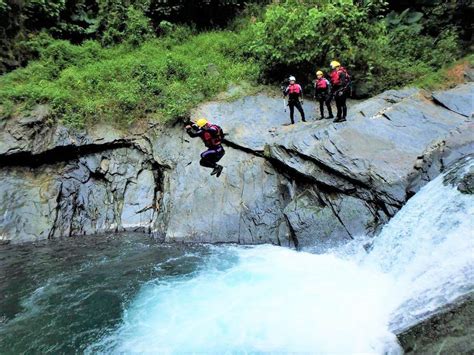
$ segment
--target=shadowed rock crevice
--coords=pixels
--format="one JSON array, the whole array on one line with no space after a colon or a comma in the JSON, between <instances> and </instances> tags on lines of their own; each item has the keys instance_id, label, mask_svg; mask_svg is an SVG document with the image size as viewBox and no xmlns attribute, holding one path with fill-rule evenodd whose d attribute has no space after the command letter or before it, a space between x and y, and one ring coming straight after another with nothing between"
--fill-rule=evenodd
<instances>
[{"instance_id":1,"label":"shadowed rock crevice","mask_svg":"<svg viewBox=\"0 0 474 355\"><path fill-rule=\"evenodd\" d=\"M133 142L130 140L121 140L104 144L95 144L80 146L60 146L34 155L31 151L27 152L20 152L4 155L0 155L0 167L14 166L35 168L44 165L60 163L78 159L83 156L99 153L108 150L133 147Z\"/></svg>"}]
</instances>

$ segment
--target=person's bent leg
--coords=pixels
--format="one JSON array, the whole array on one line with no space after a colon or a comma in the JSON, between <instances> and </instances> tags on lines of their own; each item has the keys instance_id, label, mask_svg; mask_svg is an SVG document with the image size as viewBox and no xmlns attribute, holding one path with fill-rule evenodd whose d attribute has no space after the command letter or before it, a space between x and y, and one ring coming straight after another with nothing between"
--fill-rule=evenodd
<instances>
[{"instance_id":1,"label":"person's bent leg","mask_svg":"<svg viewBox=\"0 0 474 355\"><path fill-rule=\"evenodd\" d=\"M216 163L224 156L225 152L225 151L222 146L218 146L215 150L215 154L213 154L211 160L215 163L215 167L211 173L211 175L216 175L216 177L219 177L221 175L223 168L223 166Z\"/></svg>"},{"instance_id":2,"label":"person's bent leg","mask_svg":"<svg viewBox=\"0 0 474 355\"><path fill-rule=\"evenodd\" d=\"M215 168L216 166L216 162L214 156L216 153L216 151L212 149L209 149L202 153L201 152L201 156L200 165L204 167L211 168Z\"/></svg>"},{"instance_id":3,"label":"person's bent leg","mask_svg":"<svg viewBox=\"0 0 474 355\"><path fill-rule=\"evenodd\" d=\"M215 175L218 177L220 176L223 169L223 167L216 163L224 156L225 152L225 151L222 146L220 146L214 149L209 149L201 154L201 157L200 164L205 167L214 168L210 175Z\"/></svg>"},{"instance_id":4,"label":"person's bent leg","mask_svg":"<svg viewBox=\"0 0 474 355\"><path fill-rule=\"evenodd\" d=\"M324 117L324 99L319 99L320 111L320 116L322 120Z\"/></svg>"},{"instance_id":5,"label":"person's bent leg","mask_svg":"<svg viewBox=\"0 0 474 355\"><path fill-rule=\"evenodd\" d=\"M225 151L221 145L217 150L216 159L217 159L216 162L220 160L225 154ZM214 174L214 171L217 178L221 175L223 168L223 166L218 164L216 164L216 167L213 172ZM211 174L212 176L212 173Z\"/></svg>"}]
</instances>

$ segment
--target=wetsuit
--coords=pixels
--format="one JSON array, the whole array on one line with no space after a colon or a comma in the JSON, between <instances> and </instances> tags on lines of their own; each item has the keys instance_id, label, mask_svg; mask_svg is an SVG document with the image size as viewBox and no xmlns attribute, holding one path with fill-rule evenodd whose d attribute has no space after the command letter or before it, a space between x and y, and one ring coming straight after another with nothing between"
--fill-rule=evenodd
<instances>
[{"instance_id":1,"label":"wetsuit","mask_svg":"<svg viewBox=\"0 0 474 355\"><path fill-rule=\"evenodd\" d=\"M331 84L326 78L322 77L320 79L316 79L314 86L315 88L315 98L319 101L320 107L320 112L321 118L325 118L324 115L324 105L325 103L329 114L329 118L333 118L332 110L331 105L332 98L331 91Z\"/></svg>"},{"instance_id":2,"label":"wetsuit","mask_svg":"<svg viewBox=\"0 0 474 355\"><path fill-rule=\"evenodd\" d=\"M300 97L302 98L303 97L303 93L302 89L300 85L295 83L296 84L290 84L284 91L284 96L288 96L289 97L288 101L288 105L290 109L290 115L291 123L294 124L294 108L296 107L298 111L299 111L303 122L306 122L304 112L300 101Z\"/></svg>"},{"instance_id":3,"label":"wetsuit","mask_svg":"<svg viewBox=\"0 0 474 355\"><path fill-rule=\"evenodd\" d=\"M340 67L334 70L331 74L332 93L334 94L337 110L337 116L336 121L346 121L347 111L346 100L349 93L350 78L347 72L344 68Z\"/></svg>"},{"instance_id":4,"label":"wetsuit","mask_svg":"<svg viewBox=\"0 0 474 355\"><path fill-rule=\"evenodd\" d=\"M225 151L221 144L221 138L219 134L219 130L217 126L213 125L209 125L204 127L200 129L194 125L186 130L189 136L193 138L196 137L200 137L203 141L205 145L208 149L201 153L200 165L204 167L212 168L216 169L218 166L217 162L225 155Z\"/></svg>"}]
</instances>

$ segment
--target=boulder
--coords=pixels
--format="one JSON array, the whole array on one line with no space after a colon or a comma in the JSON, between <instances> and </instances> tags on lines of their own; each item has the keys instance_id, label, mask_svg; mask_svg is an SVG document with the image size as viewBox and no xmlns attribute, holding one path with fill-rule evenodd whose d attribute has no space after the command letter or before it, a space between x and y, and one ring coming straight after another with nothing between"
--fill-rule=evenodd
<instances>
[{"instance_id":1,"label":"boulder","mask_svg":"<svg viewBox=\"0 0 474 355\"><path fill-rule=\"evenodd\" d=\"M440 91L433 93L433 98L439 103L447 108L452 111L460 114L467 117L472 117L474 110L473 100L474 96L474 87L472 83L466 83L468 84L461 85L451 90L447 91Z\"/></svg>"},{"instance_id":2,"label":"boulder","mask_svg":"<svg viewBox=\"0 0 474 355\"><path fill-rule=\"evenodd\" d=\"M335 125L326 123L312 123L309 128L301 126L291 130L279 132L273 141L269 143L267 150L268 157L275 159L320 183L342 191L358 187L371 190L389 205L399 206L407 200L406 191L418 157L423 155L425 149L431 145L446 138L448 134L466 122L466 118L430 102L419 91L417 94L408 96L393 104L389 101L387 107L370 117L355 114L345 123ZM368 102L353 106L351 112L363 112ZM380 98L375 97L376 105L380 105Z\"/></svg>"},{"instance_id":3,"label":"boulder","mask_svg":"<svg viewBox=\"0 0 474 355\"><path fill-rule=\"evenodd\" d=\"M472 294L465 296L445 307L429 318L399 333L397 336L401 346L406 354L469 354L474 352L474 298Z\"/></svg>"}]
</instances>

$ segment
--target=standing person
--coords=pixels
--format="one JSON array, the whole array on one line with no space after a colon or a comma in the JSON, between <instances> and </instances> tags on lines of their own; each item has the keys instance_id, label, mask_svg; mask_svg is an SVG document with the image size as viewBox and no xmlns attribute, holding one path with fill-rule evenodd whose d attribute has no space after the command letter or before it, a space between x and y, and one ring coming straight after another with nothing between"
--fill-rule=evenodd
<instances>
[{"instance_id":1,"label":"standing person","mask_svg":"<svg viewBox=\"0 0 474 355\"><path fill-rule=\"evenodd\" d=\"M191 138L200 137L208 149L201 154L200 166L210 168L214 168L210 175L216 175L217 178L222 174L223 166L216 163L224 156L225 152L221 144L224 136L223 131L219 126L208 122L205 118L199 118L194 125L188 125L185 127L188 134Z\"/></svg>"},{"instance_id":2,"label":"standing person","mask_svg":"<svg viewBox=\"0 0 474 355\"><path fill-rule=\"evenodd\" d=\"M296 107L300 113L303 122L306 122L304 112L302 107L303 101L303 92L301 86L298 84L296 84L296 80L294 76L289 76L289 84L284 91L284 97L288 96L288 105L290 109L290 114L291 124L294 124L294 108Z\"/></svg>"},{"instance_id":3,"label":"standing person","mask_svg":"<svg viewBox=\"0 0 474 355\"><path fill-rule=\"evenodd\" d=\"M331 102L332 98L331 89L331 85L329 81L324 77L324 73L319 70L316 74L317 78L314 84L315 89L315 93L314 97L319 101L320 109L320 113L321 119L325 119L324 112L324 104L326 104L329 116L328 117L329 119L334 118L332 113Z\"/></svg>"},{"instance_id":4,"label":"standing person","mask_svg":"<svg viewBox=\"0 0 474 355\"><path fill-rule=\"evenodd\" d=\"M346 69L337 61L333 60L330 64L332 71L330 75L332 87L332 92L335 99L337 110L337 116L334 122L342 122L346 121L347 111L346 100L349 93L350 87L350 76Z\"/></svg>"}]
</instances>

